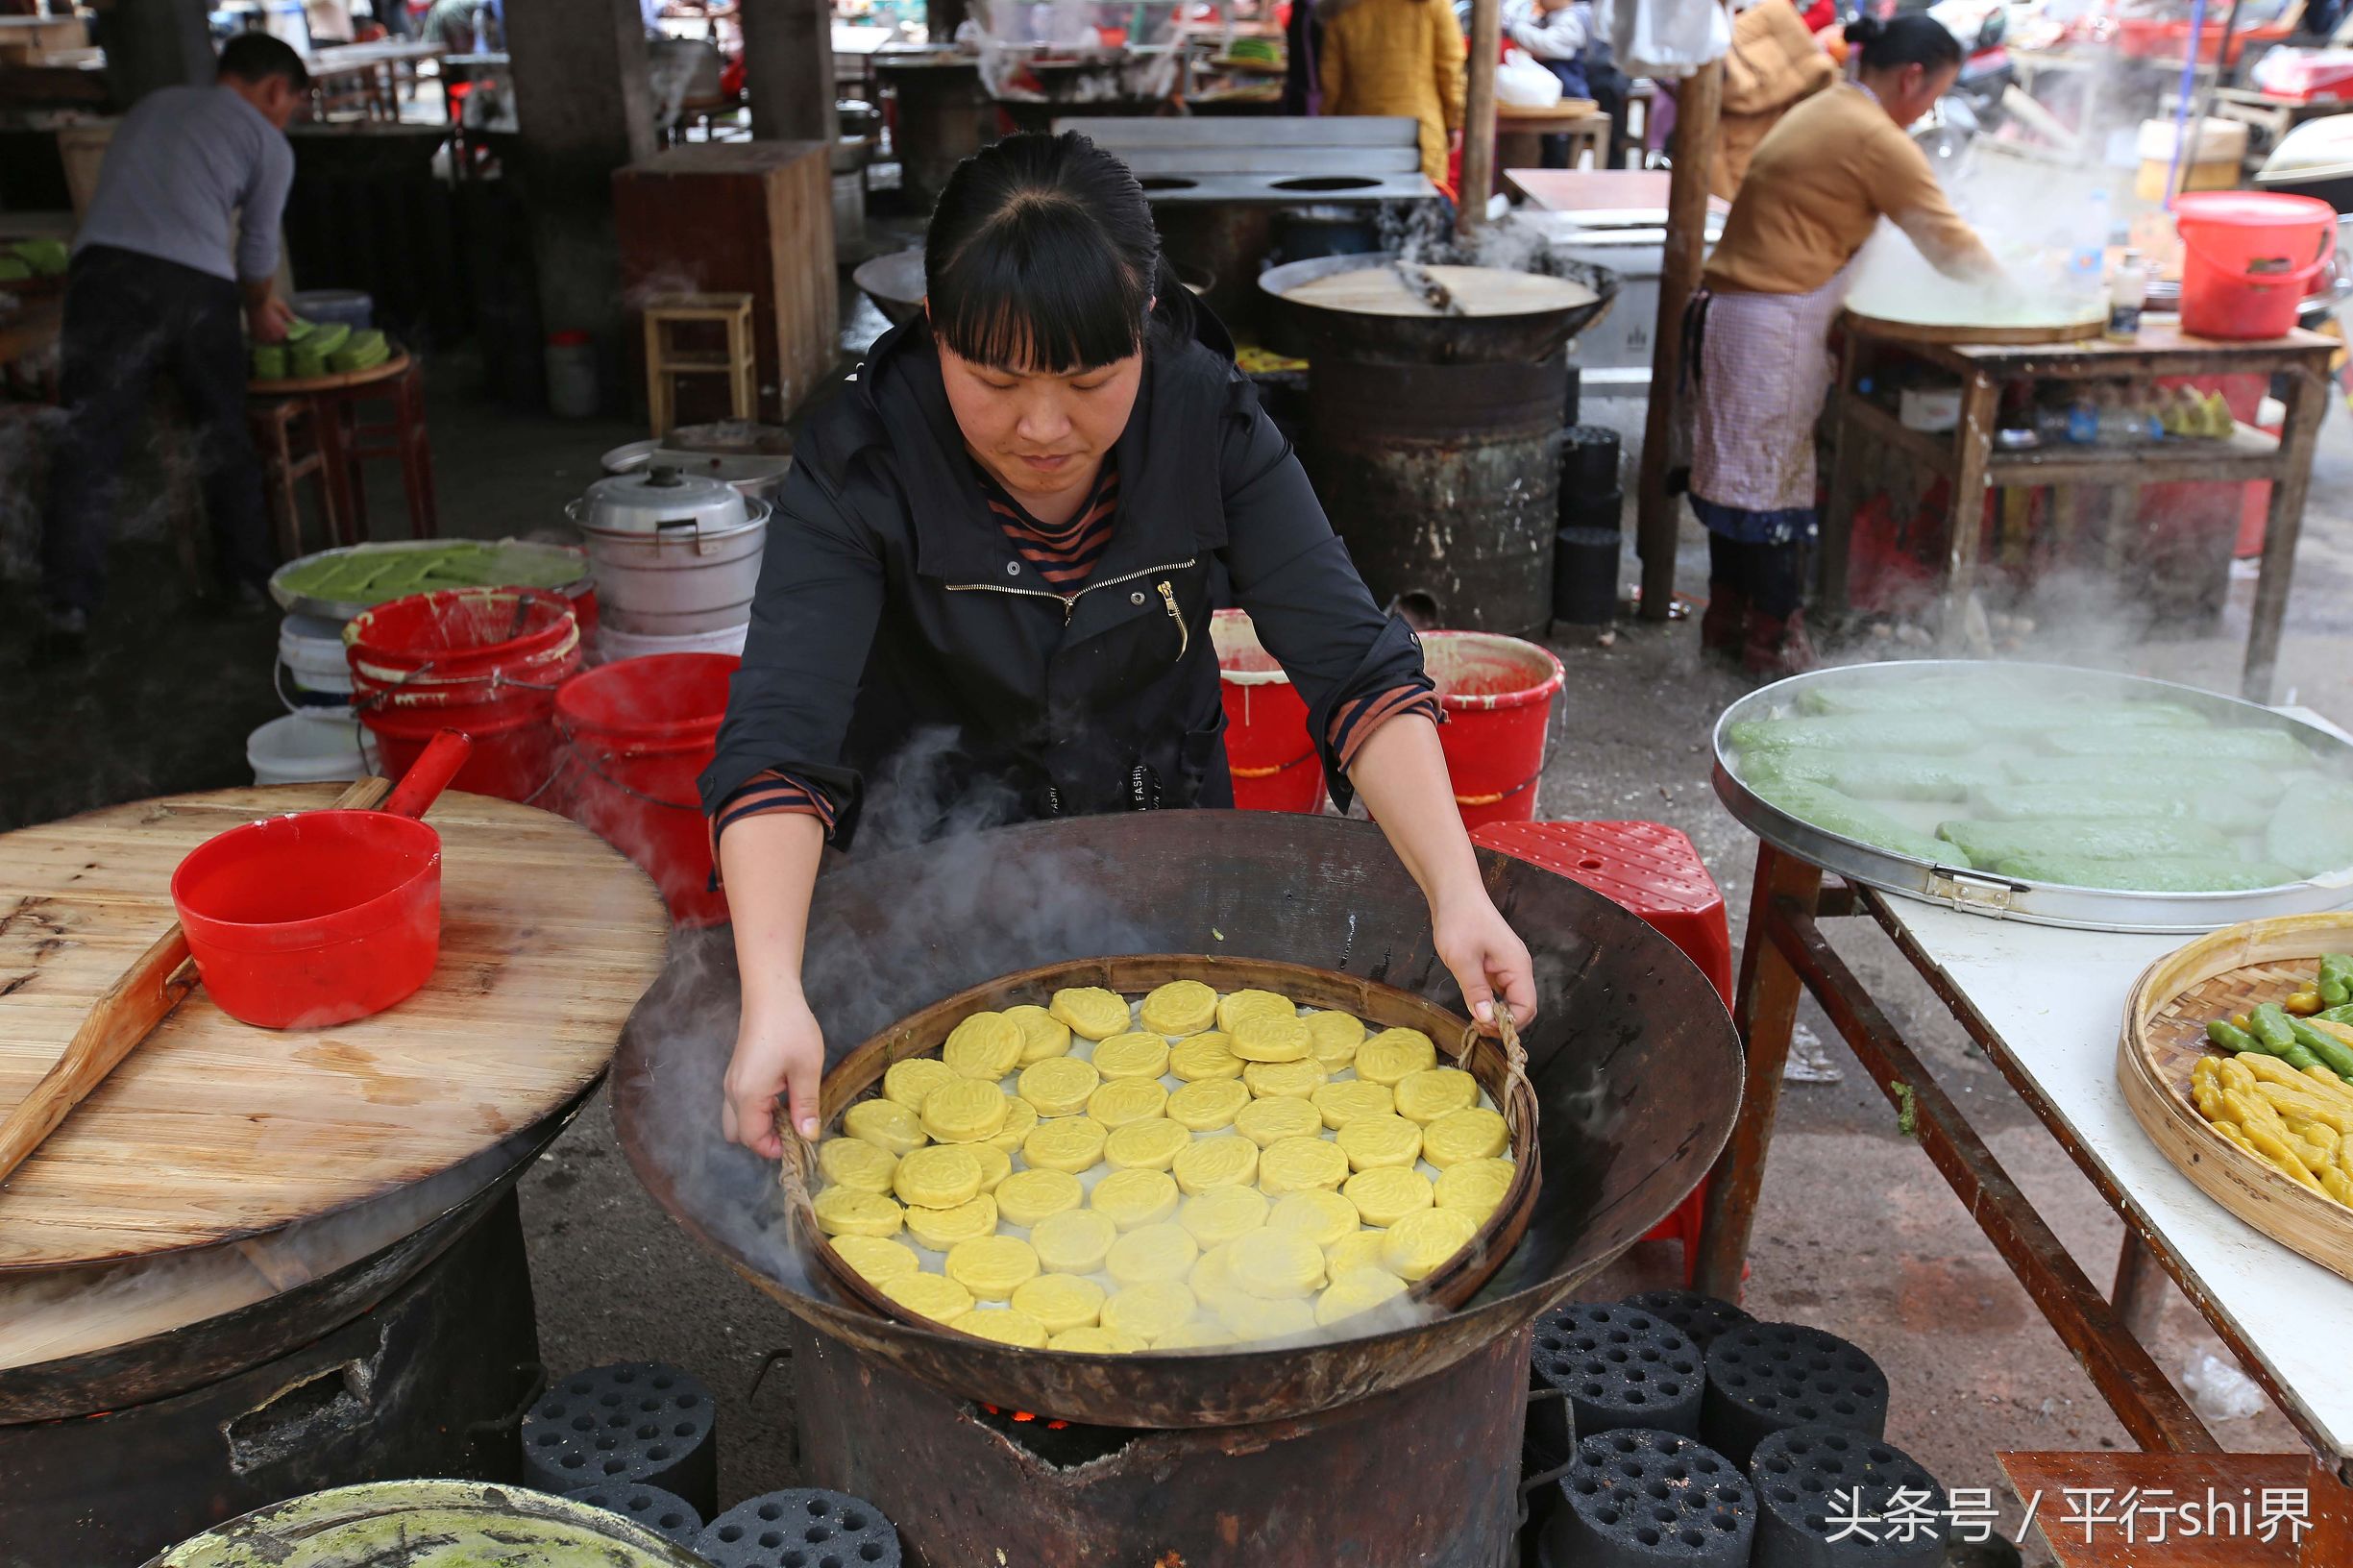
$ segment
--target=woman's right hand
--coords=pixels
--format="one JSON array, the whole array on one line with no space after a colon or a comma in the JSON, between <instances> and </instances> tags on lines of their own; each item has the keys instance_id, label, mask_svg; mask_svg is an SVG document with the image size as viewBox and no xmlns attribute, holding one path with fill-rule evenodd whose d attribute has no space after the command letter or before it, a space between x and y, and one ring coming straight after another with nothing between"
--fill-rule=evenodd
<instances>
[{"instance_id":1,"label":"woman's right hand","mask_svg":"<svg viewBox=\"0 0 2353 1568\"><path fill-rule=\"evenodd\" d=\"M802 996L796 992L756 1010L747 1007L723 1081L723 1130L727 1139L742 1144L766 1159L780 1159L784 1147L776 1121L778 1096L788 1094L791 1122L812 1143L819 1137L819 1089L824 1062L824 1044L821 1027Z\"/></svg>"}]
</instances>

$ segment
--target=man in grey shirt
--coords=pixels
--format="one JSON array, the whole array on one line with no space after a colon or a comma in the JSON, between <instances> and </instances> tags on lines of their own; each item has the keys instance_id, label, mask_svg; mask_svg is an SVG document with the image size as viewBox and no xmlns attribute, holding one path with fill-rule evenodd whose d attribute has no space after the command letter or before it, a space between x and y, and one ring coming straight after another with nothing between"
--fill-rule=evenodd
<instances>
[{"instance_id":1,"label":"man in grey shirt","mask_svg":"<svg viewBox=\"0 0 2353 1568\"><path fill-rule=\"evenodd\" d=\"M53 476L42 545L50 651L77 652L104 592L106 536L126 442L140 423L156 373L171 376L194 428L207 510L215 532L222 582L233 604L259 609L273 561L259 463L246 425L246 331L258 343L282 341L292 311L274 292L282 213L293 174L293 153L282 133L308 97L308 76L299 55L275 37L252 32L233 39L221 53L216 86L163 88L138 101L112 137L94 199L76 238L64 306L61 392L66 417Z\"/></svg>"}]
</instances>

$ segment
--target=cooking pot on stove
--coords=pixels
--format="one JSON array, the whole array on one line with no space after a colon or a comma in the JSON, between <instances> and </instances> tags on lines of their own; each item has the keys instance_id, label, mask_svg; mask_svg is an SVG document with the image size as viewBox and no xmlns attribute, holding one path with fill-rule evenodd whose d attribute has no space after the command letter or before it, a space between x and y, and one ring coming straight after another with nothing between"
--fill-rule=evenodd
<instances>
[{"instance_id":1,"label":"cooking pot on stove","mask_svg":"<svg viewBox=\"0 0 2353 1568\"><path fill-rule=\"evenodd\" d=\"M600 460L605 473L612 476L648 472L655 466L673 466L685 476L724 482L748 499L774 502L791 468L792 442L789 432L777 427L740 421L725 421L675 429L667 437L630 442L605 452Z\"/></svg>"},{"instance_id":2,"label":"cooking pot on stove","mask_svg":"<svg viewBox=\"0 0 2353 1568\"><path fill-rule=\"evenodd\" d=\"M599 480L566 513L584 536L599 588L601 623L629 633L661 636L690 635L746 623L757 582L772 506L764 500L747 497L728 482L685 474L665 463Z\"/></svg>"}]
</instances>

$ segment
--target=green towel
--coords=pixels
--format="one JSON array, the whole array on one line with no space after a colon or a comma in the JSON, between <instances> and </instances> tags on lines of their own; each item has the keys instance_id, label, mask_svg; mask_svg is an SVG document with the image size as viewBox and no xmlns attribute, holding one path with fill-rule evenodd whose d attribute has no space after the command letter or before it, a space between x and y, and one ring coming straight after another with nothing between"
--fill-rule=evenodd
<instances>
[{"instance_id":1,"label":"green towel","mask_svg":"<svg viewBox=\"0 0 2353 1568\"><path fill-rule=\"evenodd\" d=\"M2225 856L2144 857L2128 859L2109 859L2067 854L2017 855L1996 863L1993 870L2026 880L2114 891L2159 893L2188 893L2240 891L2279 886L2300 880L2293 868L2272 862L2250 862Z\"/></svg>"},{"instance_id":2,"label":"green towel","mask_svg":"<svg viewBox=\"0 0 2353 1568\"><path fill-rule=\"evenodd\" d=\"M1821 829L1914 858L1964 869L1972 864L1967 854L1958 847L1923 833L1868 805L1828 787L1802 781L1785 780L1752 787L1760 798Z\"/></svg>"},{"instance_id":3,"label":"green towel","mask_svg":"<svg viewBox=\"0 0 2353 1568\"><path fill-rule=\"evenodd\" d=\"M2197 821L2178 819L2121 821L2102 820L2059 820L1994 821L1959 821L1941 823L1937 834L1963 848L1974 864L1986 865L2023 855L2039 855L2120 859L2146 856L2230 856L2231 845L2219 831Z\"/></svg>"},{"instance_id":4,"label":"green towel","mask_svg":"<svg viewBox=\"0 0 2353 1568\"><path fill-rule=\"evenodd\" d=\"M2266 851L2275 860L2293 867L2306 875L2316 875L2353 868L2353 785L2331 778L2309 778L2290 786L2266 830Z\"/></svg>"}]
</instances>

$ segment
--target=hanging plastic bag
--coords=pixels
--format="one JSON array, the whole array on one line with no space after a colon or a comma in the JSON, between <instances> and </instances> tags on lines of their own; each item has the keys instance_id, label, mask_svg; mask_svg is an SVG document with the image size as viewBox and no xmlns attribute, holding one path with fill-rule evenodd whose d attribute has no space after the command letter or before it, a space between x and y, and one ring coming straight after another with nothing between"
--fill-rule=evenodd
<instances>
[{"instance_id":1,"label":"hanging plastic bag","mask_svg":"<svg viewBox=\"0 0 2353 1568\"><path fill-rule=\"evenodd\" d=\"M1495 77L1494 92L1498 103L1520 109L1550 109L1557 106L1563 95L1562 84L1555 74L1538 63L1525 51L1516 47L1507 50Z\"/></svg>"},{"instance_id":2,"label":"hanging plastic bag","mask_svg":"<svg viewBox=\"0 0 2353 1568\"><path fill-rule=\"evenodd\" d=\"M1678 80L1690 76L1700 67L1728 54L1731 43L1730 20L1720 0L1600 0L1606 12L1605 30L1620 69L1629 75Z\"/></svg>"}]
</instances>

